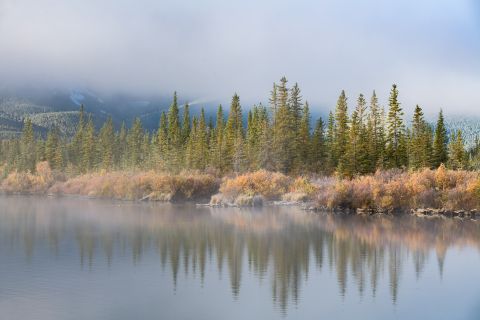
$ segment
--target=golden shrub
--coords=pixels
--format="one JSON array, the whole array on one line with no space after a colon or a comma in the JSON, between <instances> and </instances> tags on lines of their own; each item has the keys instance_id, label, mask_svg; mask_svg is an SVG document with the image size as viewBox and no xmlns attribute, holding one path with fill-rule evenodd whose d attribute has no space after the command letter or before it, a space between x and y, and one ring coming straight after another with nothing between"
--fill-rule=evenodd
<instances>
[{"instance_id":1,"label":"golden shrub","mask_svg":"<svg viewBox=\"0 0 480 320\"><path fill-rule=\"evenodd\" d=\"M243 174L233 178L225 178L220 187L220 192L226 196L231 198L235 198L241 195L251 196L260 195L269 200L273 200L278 199L289 190L292 184L292 179L280 173L263 170L260 170L255 172Z\"/></svg>"},{"instance_id":2,"label":"golden shrub","mask_svg":"<svg viewBox=\"0 0 480 320\"><path fill-rule=\"evenodd\" d=\"M213 176L206 174L184 174L176 175L162 174L151 171L134 173L124 172L100 172L93 174L88 174L72 178L65 182L56 184L51 188L51 192L63 194L75 194L118 199L135 200L145 198L164 201L168 200L183 199L187 200L208 197L213 194L218 190L218 182Z\"/></svg>"}]
</instances>

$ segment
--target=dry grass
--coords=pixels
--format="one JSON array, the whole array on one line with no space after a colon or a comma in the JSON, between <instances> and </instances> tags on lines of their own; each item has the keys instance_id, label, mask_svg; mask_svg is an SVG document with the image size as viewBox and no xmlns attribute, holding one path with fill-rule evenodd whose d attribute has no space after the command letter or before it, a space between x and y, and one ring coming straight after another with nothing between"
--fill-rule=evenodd
<instances>
[{"instance_id":1,"label":"dry grass","mask_svg":"<svg viewBox=\"0 0 480 320\"><path fill-rule=\"evenodd\" d=\"M217 195L212 198L212 204L221 204L219 203L242 205L246 202L249 206L255 197L260 197L266 200L277 200L281 199L287 201L303 201L313 198L317 191L317 187L306 177L299 177L294 179L281 173L262 170L254 172L247 173L233 177L228 177L224 179L220 188L221 195Z\"/></svg>"},{"instance_id":2,"label":"dry grass","mask_svg":"<svg viewBox=\"0 0 480 320\"><path fill-rule=\"evenodd\" d=\"M232 178L225 178L220 188L220 192L226 197L234 199L241 195L250 196L260 195L269 200L278 199L284 194L288 192L291 184L292 184L292 179L280 173L266 171L264 170L243 174Z\"/></svg>"},{"instance_id":3,"label":"dry grass","mask_svg":"<svg viewBox=\"0 0 480 320\"><path fill-rule=\"evenodd\" d=\"M133 200L143 199L164 201L185 200L190 200L204 198L208 198L218 190L218 181L212 176L207 174L189 173L182 173L178 175L162 174L151 171L134 173L124 172L102 172L83 175L70 179L65 182L55 184L50 190L51 193L85 195L106 198Z\"/></svg>"},{"instance_id":4,"label":"dry grass","mask_svg":"<svg viewBox=\"0 0 480 320\"><path fill-rule=\"evenodd\" d=\"M479 208L480 204L480 181L478 172L446 170L443 166L436 170L425 169L420 171L408 172L397 170L378 172L374 175L357 177L350 180L337 180L333 183L327 179L325 184L320 181L318 186L317 201L319 206L331 208L350 208L377 209L390 211L414 208L443 208L451 210L465 209L467 210Z\"/></svg>"},{"instance_id":5,"label":"dry grass","mask_svg":"<svg viewBox=\"0 0 480 320\"><path fill-rule=\"evenodd\" d=\"M55 182L55 178L49 166L48 162L39 162L36 166L36 173L24 172L19 172L15 171L11 173L2 181L0 189L6 192L11 192L15 193L19 192L32 193L39 193L46 192L50 186Z\"/></svg>"},{"instance_id":6,"label":"dry grass","mask_svg":"<svg viewBox=\"0 0 480 320\"><path fill-rule=\"evenodd\" d=\"M312 179L305 177L293 178L279 173L262 170L231 177L225 177L220 185L219 180L214 175L195 172L184 172L178 175L165 174L154 172L96 172L67 179L62 175L51 170L47 162L42 162L37 165L35 173L12 172L0 183L0 191L13 192L70 194L129 200L145 199L167 201L205 199L212 197L211 204L256 205L265 200L304 201L315 200L319 207L357 209L357 208L389 211L422 208L443 208L449 210L462 210L480 209L480 176L478 172L448 170L443 166L435 170L426 169L418 171L407 172L399 170L379 171L373 175L361 176L351 179L337 179L333 177L323 177ZM219 190L220 194L212 196Z\"/></svg>"}]
</instances>

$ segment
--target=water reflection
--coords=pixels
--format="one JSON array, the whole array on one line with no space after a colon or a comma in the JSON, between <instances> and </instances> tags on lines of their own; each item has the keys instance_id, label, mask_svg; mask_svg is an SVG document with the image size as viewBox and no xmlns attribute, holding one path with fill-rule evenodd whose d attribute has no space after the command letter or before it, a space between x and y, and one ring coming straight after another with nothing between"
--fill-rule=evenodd
<instances>
[{"instance_id":1,"label":"water reflection","mask_svg":"<svg viewBox=\"0 0 480 320\"><path fill-rule=\"evenodd\" d=\"M301 299L302 289L309 279L309 273L331 272L336 279L338 292L342 297L354 289L361 298L367 295L375 297L382 280L388 285L392 304L397 303L402 274L407 265L413 266L416 279L420 279L429 259L436 259L439 274L443 274L449 248L480 247L480 230L478 222L453 220L381 217L348 217L307 213L295 208L265 208L261 210L198 208L178 205L125 203L79 199L50 199L15 197L0 198L0 258L21 251L29 264L37 253L58 257L71 254L77 257L81 268L92 268L94 264L103 263L113 270L119 257L131 256L132 264L137 265L145 255L158 255L160 267L169 271L175 285L180 277L194 276L203 284L207 268L212 264L220 275L227 271L233 298L241 295L243 277L253 277L270 286L272 300L284 312Z\"/></svg>"}]
</instances>

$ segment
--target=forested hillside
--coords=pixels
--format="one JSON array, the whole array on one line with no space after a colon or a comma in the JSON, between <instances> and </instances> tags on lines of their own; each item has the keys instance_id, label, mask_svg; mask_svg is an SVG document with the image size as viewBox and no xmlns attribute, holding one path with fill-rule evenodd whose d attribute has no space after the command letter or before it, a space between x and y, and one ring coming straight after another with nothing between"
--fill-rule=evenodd
<instances>
[{"instance_id":1,"label":"forested hillside","mask_svg":"<svg viewBox=\"0 0 480 320\"><path fill-rule=\"evenodd\" d=\"M24 121L27 117L32 120L35 132L45 137L48 130L57 127L61 135L72 136L78 122L80 105L84 105L86 110L92 117L96 128L100 128L103 123L111 116L116 129L120 128L123 121L129 125L135 117L142 117L147 128L154 129L158 124L161 111L168 108L169 103L162 100L140 101L130 96L117 96L109 97L104 100L88 92L68 91L38 92L34 90L0 90L0 139L18 137L21 133Z\"/></svg>"}]
</instances>

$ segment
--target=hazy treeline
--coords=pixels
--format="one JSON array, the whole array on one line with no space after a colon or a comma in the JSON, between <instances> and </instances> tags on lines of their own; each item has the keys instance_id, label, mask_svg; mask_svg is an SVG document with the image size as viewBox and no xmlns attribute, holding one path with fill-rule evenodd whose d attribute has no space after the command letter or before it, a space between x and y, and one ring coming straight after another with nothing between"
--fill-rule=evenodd
<instances>
[{"instance_id":1,"label":"hazy treeline","mask_svg":"<svg viewBox=\"0 0 480 320\"><path fill-rule=\"evenodd\" d=\"M381 107L374 91L369 100L362 94L357 98L353 112L349 111L346 93L342 90L335 108L326 121L321 118L312 121L308 102L303 100L299 86L287 87L287 78L282 78L279 83L274 83L269 100L269 106L256 105L249 111L245 123L239 96L233 96L228 114L219 106L215 119L206 119L203 108L198 116L191 117L188 104L180 107L175 93L168 112L162 112L158 130L154 132L147 132L142 126L141 120L137 118L129 129L124 123L120 130L115 130L112 120L108 119L97 132L92 117L81 107L79 121L73 137L62 136L57 128L52 129L45 139L35 135L31 119L25 120L22 136L17 139L3 140L0 145L0 162L4 164L4 175L12 171L34 171L36 163L47 160L52 168L72 174L86 173L95 170L125 170L135 169L177 172L185 169L213 172L219 174L250 171L264 169L291 174L310 173L337 174L346 177L374 172L378 169L438 167L442 163L453 169L464 169L476 166L478 144L469 155L465 150L461 131L454 132L449 136L445 127L443 115L440 111L435 127L426 122L421 107L417 105L410 125L405 122L397 85L392 86L388 103L388 111Z\"/></svg>"}]
</instances>

